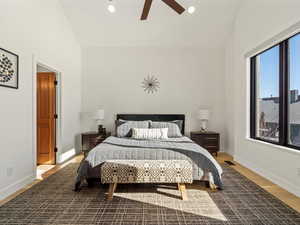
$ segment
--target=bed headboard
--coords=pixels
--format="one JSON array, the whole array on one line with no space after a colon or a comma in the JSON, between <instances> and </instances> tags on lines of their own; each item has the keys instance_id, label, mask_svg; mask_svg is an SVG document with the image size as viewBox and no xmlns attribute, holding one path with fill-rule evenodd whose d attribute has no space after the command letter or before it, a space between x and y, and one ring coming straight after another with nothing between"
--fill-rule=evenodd
<instances>
[{"instance_id":1,"label":"bed headboard","mask_svg":"<svg viewBox=\"0 0 300 225\"><path fill-rule=\"evenodd\" d=\"M154 121L169 121L178 120L182 120L183 122L181 133L184 135L185 129L185 115L183 114L117 114L117 118L116 119L130 120L135 121L151 120Z\"/></svg>"}]
</instances>

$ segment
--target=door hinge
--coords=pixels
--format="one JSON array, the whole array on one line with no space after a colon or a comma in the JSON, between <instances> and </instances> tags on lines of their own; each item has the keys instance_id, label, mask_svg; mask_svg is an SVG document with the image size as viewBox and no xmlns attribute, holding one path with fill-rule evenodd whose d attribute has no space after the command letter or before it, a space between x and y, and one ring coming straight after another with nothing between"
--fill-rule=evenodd
<instances>
[{"instance_id":1,"label":"door hinge","mask_svg":"<svg viewBox=\"0 0 300 225\"><path fill-rule=\"evenodd\" d=\"M58 81L56 79L54 82L54 85L58 85Z\"/></svg>"},{"instance_id":2,"label":"door hinge","mask_svg":"<svg viewBox=\"0 0 300 225\"><path fill-rule=\"evenodd\" d=\"M58 117L58 115L56 114L54 114L54 119L57 119Z\"/></svg>"},{"instance_id":3,"label":"door hinge","mask_svg":"<svg viewBox=\"0 0 300 225\"><path fill-rule=\"evenodd\" d=\"M58 148L56 146L54 149L55 154L57 151L58 153Z\"/></svg>"}]
</instances>

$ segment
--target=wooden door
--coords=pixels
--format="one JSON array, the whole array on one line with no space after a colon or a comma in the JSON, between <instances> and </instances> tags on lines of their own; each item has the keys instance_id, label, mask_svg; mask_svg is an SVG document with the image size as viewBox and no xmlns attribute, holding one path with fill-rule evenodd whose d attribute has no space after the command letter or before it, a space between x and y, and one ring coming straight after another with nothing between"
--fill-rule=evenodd
<instances>
[{"instance_id":1,"label":"wooden door","mask_svg":"<svg viewBox=\"0 0 300 225\"><path fill-rule=\"evenodd\" d=\"M56 136L56 90L56 77L55 73L50 73L38 73L37 76L37 164L55 164L55 158Z\"/></svg>"}]
</instances>

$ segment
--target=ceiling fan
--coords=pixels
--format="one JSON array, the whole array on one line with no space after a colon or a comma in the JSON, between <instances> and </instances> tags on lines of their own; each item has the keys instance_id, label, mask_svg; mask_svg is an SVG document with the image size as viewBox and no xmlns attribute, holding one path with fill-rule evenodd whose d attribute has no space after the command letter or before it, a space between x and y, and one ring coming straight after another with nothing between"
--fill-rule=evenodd
<instances>
[{"instance_id":1,"label":"ceiling fan","mask_svg":"<svg viewBox=\"0 0 300 225\"><path fill-rule=\"evenodd\" d=\"M181 5L174 0L160 0L162 1L175 11L179 14L182 14L185 10ZM148 16L152 3L153 0L145 0L144 8L142 13L141 20L146 20Z\"/></svg>"}]
</instances>

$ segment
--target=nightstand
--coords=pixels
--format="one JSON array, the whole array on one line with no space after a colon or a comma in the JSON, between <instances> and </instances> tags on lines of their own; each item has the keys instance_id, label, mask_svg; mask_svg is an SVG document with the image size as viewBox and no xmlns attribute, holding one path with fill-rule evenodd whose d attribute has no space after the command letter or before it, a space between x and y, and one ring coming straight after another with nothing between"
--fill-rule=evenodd
<instances>
[{"instance_id":1,"label":"nightstand","mask_svg":"<svg viewBox=\"0 0 300 225\"><path fill-rule=\"evenodd\" d=\"M101 135L97 132L86 132L81 134L82 138L82 152L83 152L85 157L91 149L92 149L96 146L104 141L107 137L111 136L111 135L110 131L103 135L103 134Z\"/></svg>"},{"instance_id":2,"label":"nightstand","mask_svg":"<svg viewBox=\"0 0 300 225\"><path fill-rule=\"evenodd\" d=\"M217 157L217 155L220 150L220 137L219 133L213 132L204 132L198 131L200 132L191 132L191 139L196 143L207 150L208 151L212 154L215 153Z\"/></svg>"}]
</instances>

